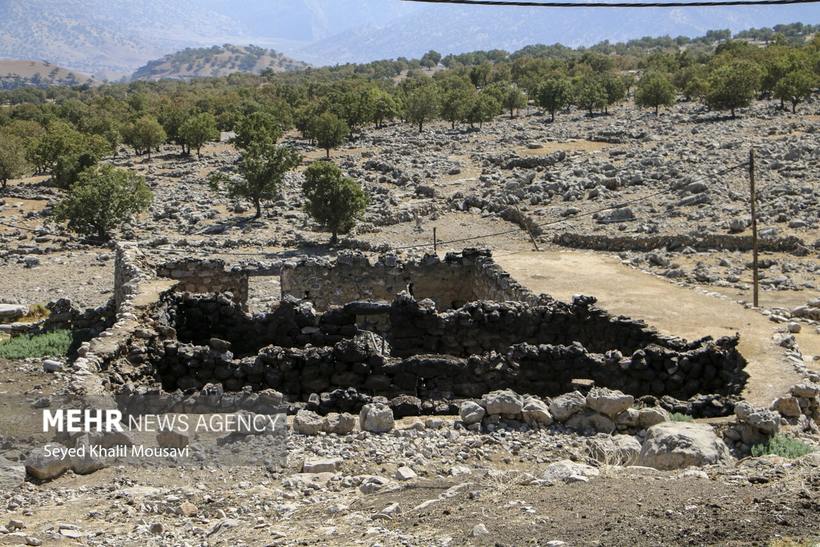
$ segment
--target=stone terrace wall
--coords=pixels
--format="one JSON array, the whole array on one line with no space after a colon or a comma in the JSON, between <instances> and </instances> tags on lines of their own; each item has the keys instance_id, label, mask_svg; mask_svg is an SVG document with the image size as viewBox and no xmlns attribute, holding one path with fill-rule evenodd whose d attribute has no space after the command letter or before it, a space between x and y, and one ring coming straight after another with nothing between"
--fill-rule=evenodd
<instances>
[{"instance_id":1,"label":"stone terrace wall","mask_svg":"<svg viewBox=\"0 0 820 547\"><path fill-rule=\"evenodd\" d=\"M651 345L625 358L588 352L578 345L564 346L517 344L503 354L492 352L466 358L442 355L417 355L401 359L386 357L363 341L364 334L355 339L340 341L333 346L294 348L267 346L255 357L236 360L230 352L168 341L153 348L152 360L156 363L157 378L166 390L202 388L209 383L221 384L226 391L276 389L293 401L308 401L318 393L321 401L350 398L351 389L357 393L390 397L409 395L428 401L445 401L479 396L493 390L506 388L539 396L553 396L574 390L573 379L592 379L596 385L621 390L636 396L651 395L686 399L700 393L737 394L742 386L742 359L736 351L737 338L726 338L685 351L678 351ZM348 410L327 402L325 410Z\"/></svg>"},{"instance_id":2,"label":"stone terrace wall","mask_svg":"<svg viewBox=\"0 0 820 547\"><path fill-rule=\"evenodd\" d=\"M553 242L566 247L618 252L623 251L639 251L644 252L663 248L674 250L690 247L702 251L713 249L732 251L750 251L752 247L752 236L740 236L720 234L706 234L697 236L671 235L642 236L638 237L632 236L611 237L602 235L588 235L572 233L562 233L554 237ZM760 251L779 252L787 252L803 255L808 252L807 244L795 236L781 238L759 238L759 247Z\"/></svg>"},{"instance_id":3,"label":"stone terrace wall","mask_svg":"<svg viewBox=\"0 0 820 547\"><path fill-rule=\"evenodd\" d=\"M196 293L219 293L230 292L236 302L245 305L248 298L248 281L249 273L240 268L228 268L223 260L219 259L204 260L200 259L182 259L167 262L156 267L156 272L158 276L179 281L178 286L179 291L186 291Z\"/></svg>"},{"instance_id":4,"label":"stone terrace wall","mask_svg":"<svg viewBox=\"0 0 820 547\"><path fill-rule=\"evenodd\" d=\"M317 315L310 303L302 303L287 296L273 312L252 316L247 313L235 302L222 295L208 295L171 292L163 295L159 316L160 324L174 328L178 340L199 345L208 345L211 337L230 342L234 352L241 355L254 354L263 347L273 344L285 347L303 346L307 344L320 345L331 345L356 333L355 315L338 312Z\"/></svg>"},{"instance_id":5,"label":"stone terrace wall","mask_svg":"<svg viewBox=\"0 0 820 547\"><path fill-rule=\"evenodd\" d=\"M357 300L391 300L411 283L416 299L430 298L442 309L456 307L473 300L505 300L536 301L536 296L516 282L493 261L490 252L484 250L466 249L460 253L448 253L443 260L434 255L401 262L395 255L385 254L372 263L364 254L356 252L342 252L336 260L309 258L285 263L281 277L282 294L300 298L308 297L319 310Z\"/></svg>"},{"instance_id":6,"label":"stone terrace wall","mask_svg":"<svg viewBox=\"0 0 820 547\"><path fill-rule=\"evenodd\" d=\"M153 364L154 379L166 389L198 390L209 383L220 383L227 391L277 389L295 400L307 401L312 394L352 389L373 395L409 395L436 400L479 396L485 392L508 387L520 392L550 396L573 390L573 380L590 379L600 386L620 389L634 395L670 395L684 400L698 393L738 394L745 380L744 362L736 349L737 337L687 343L678 339L665 337L637 322L611 317L592 306L592 299L580 298L572 305L555 303L532 306L520 303L480 302L438 314L430 301L420 302L401 294L391 306L373 305L373 311L390 314L395 357L370 333L358 331L354 320L367 305L358 302L317 315L309 305L288 298L275 313L250 317L226 297L168 294L157 323L177 326L175 332L183 342L171 337L155 337L148 346L147 360ZM576 341L584 332L592 352ZM236 345L210 340L208 336L220 336ZM249 355L238 359L234 353Z\"/></svg>"},{"instance_id":7,"label":"stone terrace wall","mask_svg":"<svg viewBox=\"0 0 820 547\"><path fill-rule=\"evenodd\" d=\"M394 355L403 356L424 353L434 353L463 356L492 351L501 352L518 343L565 345L580 344L588 350L601 353L615 349L627 355L650 344L682 350L687 346L683 340L662 335L642 322L623 317L614 317L594 305L595 298L578 296L572 305L554 301L536 305L514 302L472 302L459 309L437 312L431 301L417 301L406 295L400 295L392 304L390 312L390 339Z\"/></svg>"}]
</instances>

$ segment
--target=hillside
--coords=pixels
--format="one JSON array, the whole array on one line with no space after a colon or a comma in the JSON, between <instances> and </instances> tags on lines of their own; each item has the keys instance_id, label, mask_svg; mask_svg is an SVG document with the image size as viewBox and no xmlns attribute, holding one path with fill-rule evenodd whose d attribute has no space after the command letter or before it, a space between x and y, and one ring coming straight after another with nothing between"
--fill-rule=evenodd
<instances>
[{"instance_id":1,"label":"hillside","mask_svg":"<svg viewBox=\"0 0 820 547\"><path fill-rule=\"evenodd\" d=\"M297 53L298 57L314 64L326 64L331 59L335 62L365 62L375 59L404 57L417 58L432 48L444 54L493 49L516 50L528 45L559 43L570 47L589 46L604 40L618 42L648 36L699 36L712 29L729 29L734 32L753 27L796 21L815 24L820 22L820 7L778 7L657 9L609 10L598 9L554 10L540 8L476 7L443 6L434 6L400 17L385 25L362 26L315 42Z\"/></svg>"},{"instance_id":2,"label":"hillside","mask_svg":"<svg viewBox=\"0 0 820 547\"><path fill-rule=\"evenodd\" d=\"M0 59L0 89L15 89L21 87L47 87L53 85L77 85L93 81L90 76L55 65L45 61L31 61Z\"/></svg>"},{"instance_id":3,"label":"hillside","mask_svg":"<svg viewBox=\"0 0 820 547\"><path fill-rule=\"evenodd\" d=\"M125 0L40 0L36 2L21 0L3 0L0 4L0 57L19 59L47 59L53 63L100 77L115 78L129 74L148 60L185 47L228 41L225 37L241 35L241 29L229 18L201 8L197 0L153 0L136 3Z\"/></svg>"},{"instance_id":4,"label":"hillside","mask_svg":"<svg viewBox=\"0 0 820 547\"><path fill-rule=\"evenodd\" d=\"M820 8L816 5L761 7L617 10L554 10L534 8L492 7L467 7L413 4L396 0L291 0L285 1L249 0L240 3L227 0L145 0L137 3L124 0L0 0L0 57L19 59L47 59L56 64L100 77L117 78L129 74L149 61L188 47L198 48L220 43L252 43L279 51L317 66L400 57L417 57L432 48L445 54L496 48L512 51L529 44L559 42L569 46L590 45L603 40L618 41L663 34L697 36L710 29L729 29L733 31L790 22L820 23Z\"/></svg>"},{"instance_id":5,"label":"hillside","mask_svg":"<svg viewBox=\"0 0 820 547\"><path fill-rule=\"evenodd\" d=\"M284 72L305 69L307 64L289 58L278 52L251 45L247 46L226 45L207 48L188 48L148 63L133 73L132 80L184 79L225 76L237 72L244 72L258 74L270 69L275 72Z\"/></svg>"}]
</instances>

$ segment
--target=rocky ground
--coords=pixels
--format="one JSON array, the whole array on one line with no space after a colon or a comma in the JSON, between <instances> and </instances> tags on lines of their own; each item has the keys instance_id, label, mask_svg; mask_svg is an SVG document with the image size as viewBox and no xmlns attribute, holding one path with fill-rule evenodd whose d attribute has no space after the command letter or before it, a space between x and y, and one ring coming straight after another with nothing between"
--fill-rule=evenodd
<instances>
[{"instance_id":1,"label":"rocky ground","mask_svg":"<svg viewBox=\"0 0 820 547\"><path fill-rule=\"evenodd\" d=\"M259 466L232 465L214 460L115 465L86 476L69 471L51 482L32 480L19 486L0 489L0 544L48 545L69 542L90 545L575 545L811 545L820 538L820 452L791 461L778 457L749 458L696 468L663 471L637 465L628 449L611 450L608 434L574 434L560 425L533 429L517 422L500 421L491 433L465 429L458 417L403 418L390 433L355 432L347 435L291 433L286 440L288 457L285 467L265 463L266 454L259 453ZM0 392L21 391L32 401L51 396L65 378L60 374L45 374L38 362L0 363L7 373ZM4 432L11 430L11 410L6 396L0 406ZM3 453L11 457L6 438Z\"/></svg>"},{"instance_id":2,"label":"rocky ground","mask_svg":"<svg viewBox=\"0 0 820 547\"><path fill-rule=\"evenodd\" d=\"M562 115L552 124L534 110L512 120L502 116L479 131L452 130L445 124L434 124L420 135L404 124L366 130L347 147L334 152L334 161L366 186L372 204L352 236L362 245L378 248L430 245L434 226L443 251L476 244L509 251L531 247L526 233L513 231L523 222L542 225L541 246L547 245L558 232L615 236L749 234L747 158L751 145L756 149L761 236L770 237L798 236L809 253L764 253L760 280L765 291L817 291L817 252L811 250L820 238L817 203L820 198L816 102L805 105L797 115L780 111L774 102L760 102L734 120L718 118L687 102L658 117L625 104L606 116L590 118L578 112ZM203 158L182 158L172 146L150 159L122 154L113 162L144 174L157 196L149 212L121 233L120 238L144 240L161 252L256 254L298 248L327 252L327 235L319 232L303 212L299 172L288 175L280 199L267 207L262 219L254 222L247 203L237 203L209 190L205 176L215 170L229 170L239 155L229 144L207 146ZM61 236L59 228L49 223L49 208L61 194L40 177L12 182L0 208L0 235L5 245L0 260L1 277L16 280L0 293L1 299L36 303L66 292L85 304L104 303L110 283L96 268L106 263L106 249L84 247ZM678 281L724 288L747 289L752 278L748 253L682 248L674 251L622 252L623 260ZM285 139L304 153L308 162L323 154L291 135ZM76 274L55 284L52 268L69 267ZM514 232L486 239L478 236L507 230ZM468 242L445 242L476 237Z\"/></svg>"},{"instance_id":3,"label":"rocky ground","mask_svg":"<svg viewBox=\"0 0 820 547\"><path fill-rule=\"evenodd\" d=\"M752 458L696 470L661 471L594 459L590 447L595 438L554 428L476 433L445 420L422 425L410 418L392 433L288 437L288 468L174 464L162 467L114 466L83 477L70 472L53 481L0 489L0 543L48 544L69 541L88 544L498 545L789 544L790 539L811 544L820 537L820 462L815 454L798 459ZM501 118L478 132L434 124L420 135L402 124L368 131L332 155L337 163L366 186L373 202L348 244L359 248L388 249L431 243L435 226L442 251L481 245L510 256L533 248L521 225L544 224L537 244L553 252L552 236L562 232L611 236L749 234L747 173L740 165L756 147L762 235L799 238L807 252L761 252L764 311L786 335L796 322L801 347L817 347L819 309L804 306L818 295L820 168L817 140L820 106L815 100L795 115L777 110L774 103L760 102L734 120L719 119L688 103L657 116L622 105L607 116L589 118L577 112L560 115L552 125L534 109L515 119ZM121 153L114 163L142 172L157 196L150 210L117 236L138 241L158 255L211 255L234 261L307 253L335 253L301 209L300 173L288 175L281 197L256 221L247 205L209 191L205 178L213 170L228 170L239 155L225 143L207 146L202 159L180 157L171 146L150 160ZM0 202L0 302L43 303L65 296L84 306L102 306L112 294L112 250L78 241L50 222L50 209L61 194L40 177L11 182ZM603 252L630 267L652 273L680 286L704 288L740 301L750 301L750 253L684 248L670 250ZM61 376L43 373L41 362L0 362L0 419L4 438L19 437L18 409L8 395L23 393L31 406L60 389ZM251 285L252 308L273 305L280 291L276 279L258 278ZM328 471L302 474L305 459L334 459ZM582 465L564 480L549 466L565 459ZM311 161L324 154L289 136ZM535 261L516 265L523 271L543 267ZM9 442L0 443L9 458ZM41 440L30 435L28 447Z\"/></svg>"}]
</instances>

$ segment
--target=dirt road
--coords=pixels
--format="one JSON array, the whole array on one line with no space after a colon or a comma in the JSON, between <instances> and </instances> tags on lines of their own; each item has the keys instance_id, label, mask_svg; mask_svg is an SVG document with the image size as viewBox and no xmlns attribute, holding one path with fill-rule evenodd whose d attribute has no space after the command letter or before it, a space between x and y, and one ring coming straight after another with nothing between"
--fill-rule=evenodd
<instances>
[{"instance_id":1,"label":"dirt road","mask_svg":"<svg viewBox=\"0 0 820 547\"><path fill-rule=\"evenodd\" d=\"M662 332L693 339L708 335L716 337L741 333L739 350L748 361L746 371L751 375L743 395L751 404L768 406L773 399L787 392L790 386L800 381L800 377L785 358L784 351L771 341L778 326L756 311L746 309L733 301L710 296L673 284L623 265L617 258L598 253L566 250L549 250L540 252L496 253L495 258L513 277L533 291L547 293L564 301L579 293L596 296L600 305L612 313L642 319Z\"/></svg>"}]
</instances>

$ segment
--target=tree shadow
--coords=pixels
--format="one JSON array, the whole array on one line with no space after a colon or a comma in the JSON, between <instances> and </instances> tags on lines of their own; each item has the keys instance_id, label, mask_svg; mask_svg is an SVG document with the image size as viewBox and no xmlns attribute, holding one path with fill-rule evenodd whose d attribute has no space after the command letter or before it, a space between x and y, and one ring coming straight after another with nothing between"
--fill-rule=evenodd
<instances>
[{"instance_id":1,"label":"tree shadow","mask_svg":"<svg viewBox=\"0 0 820 547\"><path fill-rule=\"evenodd\" d=\"M216 235L221 234L232 228L239 228L243 229L247 227L253 227L258 224L260 228L266 226L262 218L257 218L252 214L243 216L233 216L210 224L204 228L194 233L197 235Z\"/></svg>"}]
</instances>

